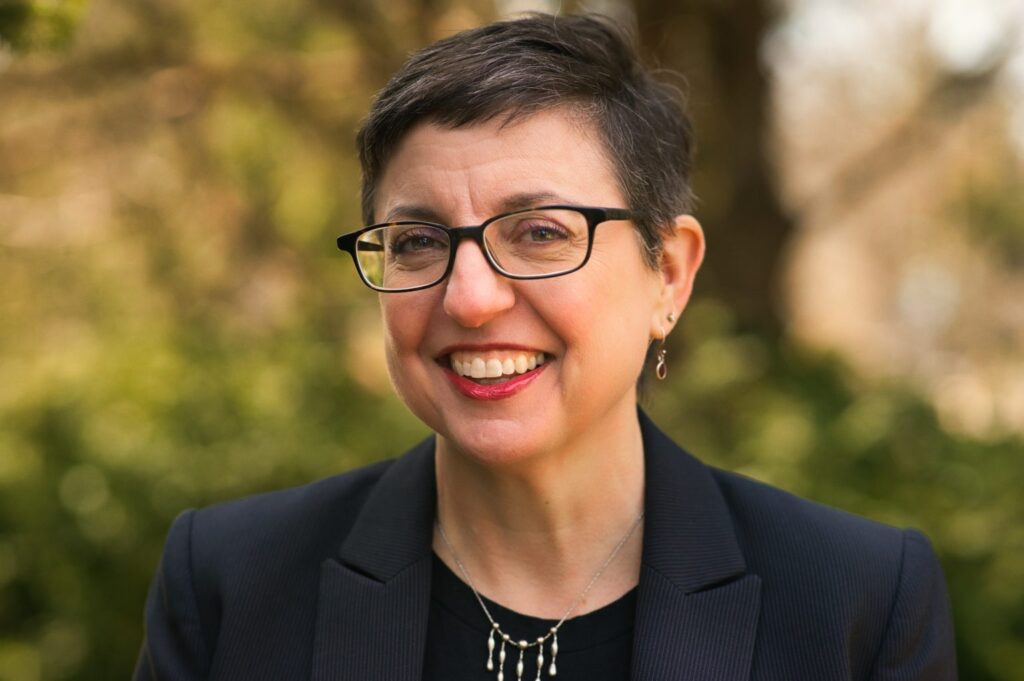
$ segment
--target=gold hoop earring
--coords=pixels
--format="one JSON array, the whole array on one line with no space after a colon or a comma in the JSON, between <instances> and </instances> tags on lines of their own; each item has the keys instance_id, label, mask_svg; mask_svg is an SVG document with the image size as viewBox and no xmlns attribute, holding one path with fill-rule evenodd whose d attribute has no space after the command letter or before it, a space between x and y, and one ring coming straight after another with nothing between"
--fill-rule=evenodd
<instances>
[{"instance_id":1,"label":"gold hoop earring","mask_svg":"<svg viewBox=\"0 0 1024 681\"><path fill-rule=\"evenodd\" d=\"M661 327L661 337L659 346L656 357L656 364L655 371L656 375L659 380L665 380L668 372L666 359L667 351L665 348L665 343L667 335L664 330L664 327Z\"/></svg>"}]
</instances>

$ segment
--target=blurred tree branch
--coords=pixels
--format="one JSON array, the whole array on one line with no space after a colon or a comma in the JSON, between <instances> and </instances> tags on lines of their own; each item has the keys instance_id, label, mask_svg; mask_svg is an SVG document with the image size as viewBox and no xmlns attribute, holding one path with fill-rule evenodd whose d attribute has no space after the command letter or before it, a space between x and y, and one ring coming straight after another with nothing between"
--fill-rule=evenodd
<instances>
[{"instance_id":1,"label":"blurred tree branch","mask_svg":"<svg viewBox=\"0 0 1024 681\"><path fill-rule=\"evenodd\" d=\"M985 68L975 72L961 73L945 71L940 73L918 102L873 143L839 169L808 197L798 202L795 212L805 219L825 210L834 218L858 206L901 169L908 165L921 154L933 149L945 130L983 102L990 95L1009 61L1012 52L1007 45Z\"/></svg>"}]
</instances>

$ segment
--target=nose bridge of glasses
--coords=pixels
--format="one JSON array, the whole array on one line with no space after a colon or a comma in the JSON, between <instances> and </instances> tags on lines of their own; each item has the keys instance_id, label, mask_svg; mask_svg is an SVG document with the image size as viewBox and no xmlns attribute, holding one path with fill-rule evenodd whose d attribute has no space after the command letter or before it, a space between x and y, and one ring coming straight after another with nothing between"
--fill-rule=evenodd
<instances>
[{"instance_id":1,"label":"nose bridge of glasses","mask_svg":"<svg viewBox=\"0 0 1024 681\"><path fill-rule=\"evenodd\" d=\"M489 222L480 225L457 227L450 227L446 230L452 243L453 252L457 249L460 243L465 239L469 239L475 242L482 248L484 248L483 232Z\"/></svg>"},{"instance_id":2,"label":"nose bridge of glasses","mask_svg":"<svg viewBox=\"0 0 1024 681\"><path fill-rule=\"evenodd\" d=\"M487 249L486 244L483 239L483 230L487 225L486 221L485 223L463 227L451 227L447 228L447 232L452 243L452 260L451 269L454 270L456 266L456 257L459 253L459 247L467 240L473 242L479 250L480 255L490 268L500 271L496 268L494 258Z\"/></svg>"},{"instance_id":3,"label":"nose bridge of glasses","mask_svg":"<svg viewBox=\"0 0 1024 681\"><path fill-rule=\"evenodd\" d=\"M484 223L479 225L447 228L447 230L451 244L451 257L453 261L452 267L456 266L454 262L460 246L465 240L469 240L475 243L480 250L481 255L493 269L495 264L486 244L483 234L485 229L489 223Z\"/></svg>"}]
</instances>

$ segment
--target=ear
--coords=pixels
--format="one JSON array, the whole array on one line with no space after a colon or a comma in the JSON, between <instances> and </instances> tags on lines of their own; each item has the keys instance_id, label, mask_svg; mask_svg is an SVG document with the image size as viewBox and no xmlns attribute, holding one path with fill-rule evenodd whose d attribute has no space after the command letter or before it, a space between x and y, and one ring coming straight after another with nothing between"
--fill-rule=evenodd
<instances>
[{"instance_id":1,"label":"ear","mask_svg":"<svg viewBox=\"0 0 1024 681\"><path fill-rule=\"evenodd\" d=\"M655 307L651 322L651 338L658 338L668 334L681 316L690 298L696 274L703 260L705 251L705 241L703 231L697 220L689 215L681 215L676 217L671 226L671 230L665 234L659 267L661 275L661 287L658 303ZM668 317L671 312L675 321L669 322Z\"/></svg>"}]
</instances>

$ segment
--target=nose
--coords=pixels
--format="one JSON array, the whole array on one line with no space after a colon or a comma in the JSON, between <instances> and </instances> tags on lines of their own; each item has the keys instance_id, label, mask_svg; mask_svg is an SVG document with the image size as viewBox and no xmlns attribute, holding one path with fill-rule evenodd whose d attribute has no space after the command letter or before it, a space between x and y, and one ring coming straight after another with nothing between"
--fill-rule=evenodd
<instances>
[{"instance_id":1,"label":"nose","mask_svg":"<svg viewBox=\"0 0 1024 681\"><path fill-rule=\"evenodd\" d=\"M451 273L445 284L444 311L461 326L468 328L477 328L483 325L515 304L515 295L511 280L499 274L491 267L479 245L468 239L458 245Z\"/></svg>"}]
</instances>

